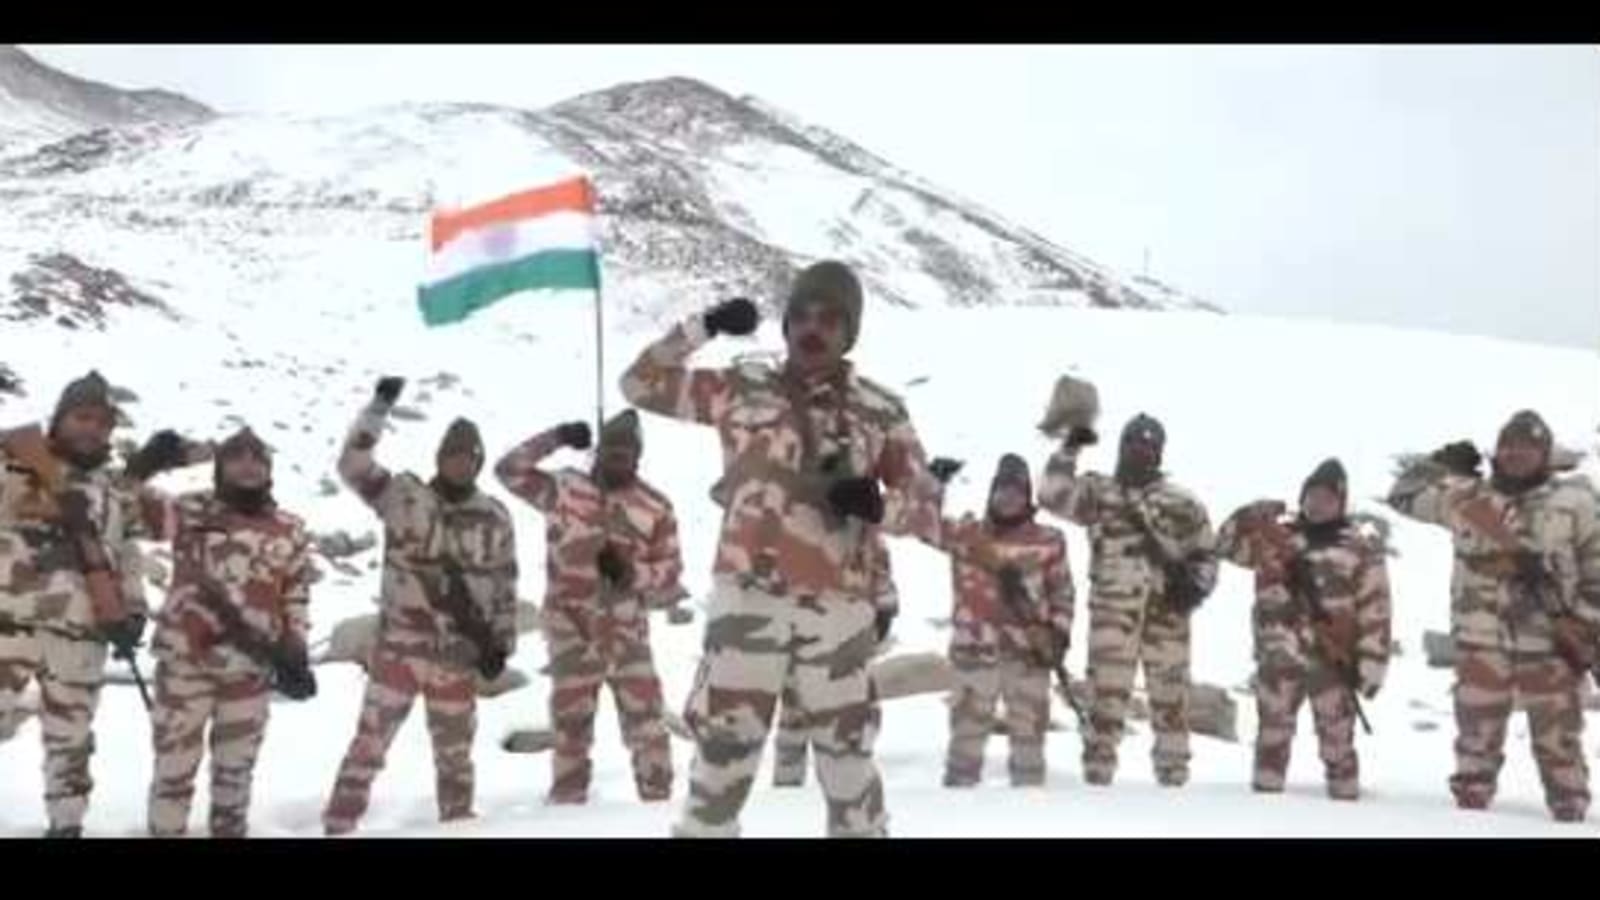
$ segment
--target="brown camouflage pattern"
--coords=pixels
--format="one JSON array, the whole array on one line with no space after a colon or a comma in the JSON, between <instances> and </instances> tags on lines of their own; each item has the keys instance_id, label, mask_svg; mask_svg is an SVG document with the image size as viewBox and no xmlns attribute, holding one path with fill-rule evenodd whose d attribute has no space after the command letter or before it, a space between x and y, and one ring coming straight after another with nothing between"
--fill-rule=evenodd
<instances>
[{"instance_id":1,"label":"brown camouflage pattern","mask_svg":"<svg viewBox=\"0 0 1600 900\"><path fill-rule=\"evenodd\" d=\"M1218 556L1254 572L1255 598L1252 615L1259 729L1256 746L1254 784L1259 791L1283 790L1300 705L1309 697L1330 795L1351 800L1359 795L1358 762L1354 747L1355 706L1344 683L1319 652L1310 599L1293 593L1287 581L1291 560L1303 556L1317 587L1320 604L1330 618L1353 623L1345 629L1355 636L1354 644L1341 649L1356 661L1359 691L1378 690L1384 684L1391 648L1392 614L1385 551L1380 539L1352 522L1331 545L1311 547L1302 533L1267 513L1264 500L1237 509L1220 527L1217 539Z\"/></svg>"},{"instance_id":2,"label":"brown camouflage pattern","mask_svg":"<svg viewBox=\"0 0 1600 900\"><path fill-rule=\"evenodd\" d=\"M346 438L338 466L343 481L381 518L385 535L378 638L367 667L369 678L357 731L346 753L323 818L330 834L352 830L366 809L371 782L383 766L388 747L418 693L424 694L436 765L438 806L443 819L470 815L473 797L472 743L476 724L475 667L478 654L447 616L429 603L429 590L444 591L442 560L447 554L460 563L472 599L508 654L515 651L515 589L517 570L513 529L509 513L502 502L479 491L460 503L447 502L411 472L393 475L372 456L386 417L386 408L376 401L363 410Z\"/></svg>"},{"instance_id":3,"label":"brown camouflage pattern","mask_svg":"<svg viewBox=\"0 0 1600 900\"><path fill-rule=\"evenodd\" d=\"M680 582L683 567L674 510L668 498L640 479L625 488L603 491L590 475L569 468L547 473L538 464L561 446L558 435L552 430L536 435L505 455L496 465L495 474L507 489L546 515L547 574L543 616L552 680L549 715L558 736L552 759L551 800L564 803L585 803L592 770L590 755L600 686L608 684L618 711L624 742L630 750L638 795L649 802L669 797L673 775L669 739L663 720L663 693L650 646L648 612L670 606L687 595ZM618 590L602 584L594 558L608 541L633 565L634 581L628 590Z\"/></svg>"},{"instance_id":4,"label":"brown camouflage pattern","mask_svg":"<svg viewBox=\"0 0 1600 900\"><path fill-rule=\"evenodd\" d=\"M1139 522L1146 520L1172 554L1213 553L1214 535L1205 508L1192 493L1162 477L1140 488L1126 487L1100 472L1077 473L1078 449L1064 445L1050 457L1039 491L1039 506L1087 529L1091 548L1090 581L1089 678L1093 696L1083 754L1084 777L1092 784L1105 785L1113 779L1132 688L1139 666L1143 665L1155 735L1152 757L1158 782L1176 787L1187 782L1190 753L1187 708L1189 694L1190 618L1165 602L1165 576L1161 566L1152 563ZM1217 561L1209 554L1196 573L1204 593L1215 586Z\"/></svg>"},{"instance_id":5,"label":"brown camouflage pattern","mask_svg":"<svg viewBox=\"0 0 1600 900\"><path fill-rule=\"evenodd\" d=\"M97 709L107 650L94 630L100 625L84 577L53 519L57 507L35 472L0 446L0 618L10 633L0 634L0 718L8 718L27 684L36 678L41 691L40 718L45 753L44 774L45 804L51 827L74 827L82 824L93 785L88 765L95 749L93 719ZM134 616L149 613L143 583L143 557L137 542L143 535L135 495L121 475L104 466L89 473L63 461L60 470L64 489L83 494L91 521L98 525L104 551L114 570L123 612Z\"/></svg>"},{"instance_id":6,"label":"brown camouflage pattern","mask_svg":"<svg viewBox=\"0 0 1600 900\"><path fill-rule=\"evenodd\" d=\"M254 767L264 737L270 710L270 693L266 677L258 673L239 673L164 657L158 665L154 678L156 703L152 716L155 763L148 808L148 828L153 837L178 837L187 833L196 773L208 745L210 752L210 834L219 838L246 838Z\"/></svg>"},{"instance_id":7,"label":"brown camouflage pattern","mask_svg":"<svg viewBox=\"0 0 1600 900\"><path fill-rule=\"evenodd\" d=\"M839 459L839 473L877 476L886 486L883 530L891 534L930 533L937 525L937 483L926 471L926 457L902 402L892 393L856 374L847 362L836 374L802 383L782 369L754 362L720 369L686 367L687 359L708 340L698 315L647 347L622 377L622 393L633 405L659 414L716 427L721 441L725 472L718 489L727 498L714 574L754 579L768 594L871 596L875 528L853 519L840 521L828 510L824 496L830 478L819 471L822 460ZM803 460L800 414L809 416L816 444L812 461ZM803 399L804 412L798 411L793 397Z\"/></svg>"}]
</instances>

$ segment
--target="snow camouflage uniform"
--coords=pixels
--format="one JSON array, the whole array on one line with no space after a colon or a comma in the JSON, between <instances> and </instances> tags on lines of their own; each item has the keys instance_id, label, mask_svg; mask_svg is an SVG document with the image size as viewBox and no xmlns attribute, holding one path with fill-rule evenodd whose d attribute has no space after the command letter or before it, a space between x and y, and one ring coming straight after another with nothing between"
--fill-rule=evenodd
<instances>
[{"instance_id":1,"label":"snow camouflage uniform","mask_svg":"<svg viewBox=\"0 0 1600 900\"><path fill-rule=\"evenodd\" d=\"M847 361L831 374L806 380L761 364L691 370L685 361L709 339L703 316L694 316L645 349L622 379L623 394L638 408L716 427L722 443L727 503L715 564L704 651L683 719L698 738L688 803L673 833L683 836L735 836L783 684L794 671L795 696L808 721L832 836L882 836L888 831L881 781L871 753L880 717L867 666L877 642L872 584L875 527L853 517L837 519L825 499L828 484L845 474L876 478L888 485L881 528L893 534L937 527L936 486L904 406L892 393L854 373ZM829 302L846 314L848 342L853 343L860 322L861 286L845 266L825 261L802 271L788 300L791 311L798 302Z\"/></svg>"},{"instance_id":2,"label":"snow camouflage uniform","mask_svg":"<svg viewBox=\"0 0 1600 900\"><path fill-rule=\"evenodd\" d=\"M1353 800L1359 796L1359 767L1354 745L1355 709L1351 689L1371 698L1383 685L1390 651L1391 611L1386 562L1382 543L1342 516L1329 523L1311 524L1302 517L1286 522L1278 521L1282 505L1262 500L1238 509L1219 528L1218 555L1254 572L1256 598L1252 616L1259 730L1256 744L1253 785L1259 792L1283 791L1300 707L1309 697L1330 797ZM1347 498L1347 477L1337 459L1323 462L1305 483L1301 497L1315 485L1324 486ZM1356 684L1348 683L1349 672L1331 664L1325 644L1335 644L1332 660L1354 660ZM1328 617L1318 625L1317 607Z\"/></svg>"},{"instance_id":3,"label":"snow camouflage uniform","mask_svg":"<svg viewBox=\"0 0 1600 900\"><path fill-rule=\"evenodd\" d=\"M30 680L38 679L41 700L39 712L44 749L45 805L52 833L66 836L80 831L93 786L89 763L96 748L92 724L98 706L108 648L99 629L110 624L97 610L61 527L58 504L35 467L13 440L0 438L0 720L9 720L15 704ZM88 519L98 527L101 545L114 572L123 615L135 619L140 629L148 611L142 582L143 558L135 540L142 535L136 498L124 481L102 465L88 470L58 456L63 493L76 493L86 502ZM92 372L64 388L48 431L53 434L60 419L75 407L96 406L115 411L106 380Z\"/></svg>"},{"instance_id":4,"label":"snow camouflage uniform","mask_svg":"<svg viewBox=\"0 0 1600 900\"><path fill-rule=\"evenodd\" d=\"M1472 467L1453 467L1441 454L1406 461L1388 501L1401 514L1452 531L1456 564L1452 580L1452 632L1457 648L1455 699L1457 765L1448 783L1460 807L1486 809L1495 795L1509 718L1518 699L1527 709L1532 748L1551 815L1566 822L1584 819L1590 799L1588 773L1581 746L1583 723L1578 684L1584 673L1564 659L1559 627L1600 628L1600 528L1592 486L1582 477L1553 478L1548 468L1528 485L1498 474L1483 480ZM1500 441L1519 436L1543 443L1549 460L1550 430L1534 412L1522 411L1501 432ZM1592 633L1581 639L1593 651Z\"/></svg>"},{"instance_id":5,"label":"snow camouflage uniform","mask_svg":"<svg viewBox=\"0 0 1600 900\"><path fill-rule=\"evenodd\" d=\"M804 784L811 742L804 709L798 696L797 669L791 668L782 690L777 714L778 724L774 738L773 785L780 787L798 787ZM871 595L879 615L897 616L899 607L898 591L893 581L891 558L888 548L880 533L875 535L876 544L872 556L874 567Z\"/></svg>"},{"instance_id":6,"label":"snow camouflage uniform","mask_svg":"<svg viewBox=\"0 0 1600 900\"><path fill-rule=\"evenodd\" d=\"M1040 506L1087 529L1091 546L1089 658L1088 675L1094 697L1083 752L1084 777L1090 784L1107 785L1114 777L1127 708L1138 665L1143 662L1155 735L1152 759L1158 782L1177 787L1187 782L1190 755L1187 710L1190 681L1190 610L1179 610L1171 600L1173 576L1148 547L1141 520L1147 522L1171 555L1182 558L1197 597L1204 598L1215 586L1217 567L1213 552L1214 536L1205 508L1194 495L1153 470L1142 485L1093 472L1077 475L1078 446L1068 441L1050 457L1040 495ZM1121 438L1124 451L1136 437L1161 447L1165 438L1159 422L1141 414L1128 423Z\"/></svg>"},{"instance_id":7,"label":"snow camouflage uniform","mask_svg":"<svg viewBox=\"0 0 1600 900\"><path fill-rule=\"evenodd\" d=\"M949 655L957 683L950 702L950 734L943 784L953 787L970 786L980 781L985 746L993 727L996 705L1003 697L1010 745L1009 775L1013 786L1042 785L1046 774L1044 743L1049 719L1051 667L1056 647L1065 650L1071 631L1075 595L1069 568L1065 538L1061 530L1034 522L1032 506L1018 523L999 523L992 514L981 520L969 514L958 520L944 518L935 546L950 554L955 605ZM1000 460L990 492L1005 481L1014 483L1032 500L1032 484L1026 461L1009 454ZM1021 572L1022 593L1007 598L998 570L1011 565Z\"/></svg>"},{"instance_id":8,"label":"snow camouflage uniform","mask_svg":"<svg viewBox=\"0 0 1600 900\"><path fill-rule=\"evenodd\" d=\"M310 541L302 519L271 504L253 516L232 507L213 490L170 497L147 485L140 496L147 531L155 541L172 541L174 568L170 589L157 619L152 651L158 659L153 717L154 775L149 797L148 826L154 836L177 836L186 833L197 773L208 735L211 755L210 828L213 837L246 836L253 771L269 718L272 669L230 642L223 623L200 596L210 590L211 602L230 603L253 634L271 644L285 639L303 649L308 639L310 587L317 577L309 555ZM222 459L240 452L269 459L267 447L245 428L219 445L215 481L220 489Z\"/></svg>"},{"instance_id":9,"label":"snow camouflage uniform","mask_svg":"<svg viewBox=\"0 0 1600 900\"><path fill-rule=\"evenodd\" d=\"M681 586L682 560L673 505L664 495L637 477L627 487L602 490L593 475L570 468L547 472L538 465L563 444L556 428L537 434L505 455L496 466L496 475L507 489L546 514L547 575L543 614L551 677L550 718L556 731L550 798L555 802L584 803L591 775L590 751L600 686L608 683L619 714L625 744L630 750L638 795L648 802L670 797L673 770L663 714L663 694L650 646L648 611L669 606L687 594ZM633 567L633 583L626 589L606 585L597 567L596 556L609 541ZM629 410L611 419L600 432L600 444L640 444L637 414Z\"/></svg>"},{"instance_id":10,"label":"snow camouflage uniform","mask_svg":"<svg viewBox=\"0 0 1600 900\"><path fill-rule=\"evenodd\" d=\"M492 630L494 640L508 656L515 648L515 589L517 570L511 516L500 501L476 490L460 500L445 496L441 483L426 483L410 472L392 475L372 457L389 406L378 398L361 413L347 437L338 465L342 478L383 521L385 536L378 639L367 665L368 682L357 732L344 758L323 818L328 833L351 831L367 808L372 780L382 768L387 750L419 692L424 698L436 769L436 797L441 821L471 817L475 777L471 755L476 726L475 671L480 655L447 614L429 600L446 592L445 561L452 558L461 568L473 605ZM483 450L476 427L462 418L450 425L439 447L439 458L468 449L482 459Z\"/></svg>"}]
</instances>

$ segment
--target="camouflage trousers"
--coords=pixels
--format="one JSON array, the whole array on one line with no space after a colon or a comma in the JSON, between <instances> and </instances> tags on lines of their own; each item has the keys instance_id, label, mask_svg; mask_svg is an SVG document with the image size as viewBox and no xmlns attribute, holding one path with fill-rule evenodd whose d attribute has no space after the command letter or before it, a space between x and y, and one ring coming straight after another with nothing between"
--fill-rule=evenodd
<instances>
[{"instance_id":1,"label":"camouflage trousers","mask_svg":"<svg viewBox=\"0 0 1600 900\"><path fill-rule=\"evenodd\" d=\"M1152 760L1159 783L1177 787L1187 782L1190 755L1187 710L1190 679L1190 624L1187 616L1170 611L1159 599L1148 599L1142 618L1139 611L1091 604L1088 671L1093 697L1083 751L1084 780L1097 785L1109 784L1116 773L1120 743L1136 673L1142 662L1154 734Z\"/></svg>"},{"instance_id":2,"label":"camouflage trousers","mask_svg":"<svg viewBox=\"0 0 1600 900\"><path fill-rule=\"evenodd\" d=\"M342 761L323 819L326 830L334 835L352 830L367 810L372 783L383 767L388 748L408 715L418 692L423 695L436 770L436 799L441 821L471 817L474 792L474 772L471 754L476 728L476 698L473 672L423 656L406 654L380 644L373 654L357 731Z\"/></svg>"},{"instance_id":3,"label":"camouflage trousers","mask_svg":"<svg viewBox=\"0 0 1600 900\"><path fill-rule=\"evenodd\" d=\"M271 695L265 676L245 674L219 675L191 665L161 661L155 673L155 707L153 715L154 775L148 800L148 827L152 836L180 836L187 832L196 772L209 742L211 787L210 830L214 837L243 838L247 833L253 771L269 716Z\"/></svg>"},{"instance_id":4,"label":"camouflage trousers","mask_svg":"<svg viewBox=\"0 0 1600 900\"><path fill-rule=\"evenodd\" d=\"M803 787L809 757L810 741L806 716L799 700L795 669L791 668L783 684L778 710L778 725L774 740L774 754L773 785L779 787Z\"/></svg>"},{"instance_id":5,"label":"camouflage trousers","mask_svg":"<svg viewBox=\"0 0 1600 900\"><path fill-rule=\"evenodd\" d=\"M1589 804L1588 772L1582 749L1583 714L1579 694L1579 674L1554 654L1521 654L1515 658L1507 651L1461 646L1455 667L1456 769L1448 784L1459 805L1471 808L1485 808L1492 802L1503 761L1507 727L1516 699L1527 709L1532 750L1542 780L1547 808L1559 819L1583 819Z\"/></svg>"},{"instance_id":6,"label":"camouflage trousers","mask_svg":"<svg viewBox=\"0 0 1600 900\"><path fill-rule=\"evenodd\" d=\"M740 833L738 817L750 794L780 691L791 676L804 733L816 750L816 771L827 803L827 834L840 837L886 836L887 822L881 778L871 755L880 717L867 666L876 644L872 604L840 597L781 597L719 577L711 598L703 655L685 712L685 722L697 736L697 751L691 768L689 796L674 835L689 837L734 837Z\"/></svg>"},{"instance_id":7,"label":"camouflage trousers","mask_svg":"<svg viewBox=\"0 0 1600 900\"><path fill-rule=\"evenodd\" d=\"M1031 786L1044 784L1046 772L1044 745L1050 710L1049 689L1050 673L1016 651L991 644L952 642L949 653L957 684L950 695L950 733L944 777L945 787L974 786L981 778L985 746L992 731L997 703L1003 698L1010 749L1008 769L1012 786Z\"/></svg>"},{"instance_id":8,"label":"camouflage trousers","mask_svg":"<svg viewBox=\"0 0 1600 900\"><path fill-rule=\"evenodd\" d=\"M94 784L88 764L96 748L92 726L103 682L107 648L102 642L69 639L44 631L0 633L0 719L11 719L13 709L29 682L36 679L40 689L39 712L44 749L45 807L51 828L81 827Z\"/></svg>"},{"instance_id":9,"label":"camouflage trousers","mask_svg":"<svg viewBox=\"0 0 1600 900\"><path fill-rule=\"evenodd\" d=\"M665 726L662 687L653 662L645 610L633 604L610 615L588 619L594 639L585 639L560 615L546 616L549 669L553 682L550 698L550 719L557 735L552 762L551 802L562 803L585 803L592 770L590 757L599 692L602 684L609 686L621 726L623 741L630 753L638 797L647 802L665 800L670 796L673 775L669 735Z\"/></svg>"},{"instance_id":10,"label":"camouflage trousers","mask_svg":"<svg viewBox=\"0 0 1600 900\"><path fill-rule=\"evenodd\" d=\"M1349 690L1332 670L1319 664L1305 665L1292 661L1262 663L1257 672L1256 696L1259 727L1255 750L1253 788L1265 792L1283 791L1300 708L1309 696L1329 796L1338 799L1356 799L1359 794L1359 767L1354 745L1355 709Z\"/></svg>"}]
</instances>

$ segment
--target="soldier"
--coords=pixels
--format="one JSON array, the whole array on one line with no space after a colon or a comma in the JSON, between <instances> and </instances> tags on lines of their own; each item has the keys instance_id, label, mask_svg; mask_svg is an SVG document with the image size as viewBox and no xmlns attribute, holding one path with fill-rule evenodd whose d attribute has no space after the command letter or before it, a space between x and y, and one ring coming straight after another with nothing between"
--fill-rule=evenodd
<instances>
[{"instance_id":1,"label":"soldier","mask_svg":"<svg viewBox=\"0 0 1600 900\"><path fill-rule=\"evenodd\" d=\"M1221 526L1218 537L1218 555L1254 572L1256 598L1253 613L1258 722L1253 790L1276 793L1283 791L1300 706L1309 696L1330 798L1353 801L1359 797L1359 765L1353 742L1356 710L1354 693L1371 700L1384 682L1390 649L1391 615L1386 562L1382 542L1364 532L1347 518L1348 490L1346 473L1337 458L1322 462L1303 484L1295 519L1284 521L1285 503L1264 499L1238 509Z\"/></svg>"},{"instance_id":2,"label":"soldier","mask_svg":"<svg viewBox=\"0 0 1600 900\"><path fill-rule=\"evenodd\" d=\"M784 683L777 715L778 725L774 740L773 786L778 787L803 787L811 740L806 718L798 696L797 669L791 669ZM881 651L899 607L898 592L893 580L892 567L888 547L879 533L873 552L874 569L871 592L877 613L875 622Z\"/></svg>"},{"instance_id":3,"label":"soldier","mask_svg":"<svg viewBox=\"0 0 1600 900\"><path fill-rule=\"evenodd\" d=\"M1092 551L1088 675L1094 700L1083 752L1084 779L1091 785L1108 786L1113 779L1128 701L1138 665L1143 663L1155 737L1152 757L1157 780L1162 786L1179 787L1188 781L1190 756L1187 711L1189 690L1190 615L1215 586L1217 564L1212 554L1214 537L1205 508L1193 494L1168 480L1160 469L1166 434L1158 421L1142 413L1129 420L1122 433L1114 476L1095 473L1076 474L1079 450L1097 440L1092 429L1074 426L1050 459L1040 494L1040 506L1087 529Z\"/></svg>"},{"instance_id":4,"label":"soldier","mask_svg":"<svg viewBox=\"0 0 1600 900\"><path fill-rule=\"evenodd\" d=\"M1063 660L1070 642L1074 597L1064 536L1059 529L1036 523L1031 475L1024 459L1008 453L1000 459L991 483L985 517L943 518L935 546L950 554L955 605L949 656L957 681L950 708L950 735L943 782L946 787L970 787L980 782L985 746L994 725L996 704L1003 696L1010 747L1009 773L1012 786L1039 786L1046 780L1044 741L1049 719L1051 670Z\"/></svg>"},{"instance_id":5,"label":"soldier","mask_svg":"<svg viewBox=\"0 0 1600 900\"><path fill-rule=\"evenodd\" d=\"M307 651L309 589L317 576L309 555L309 540L303 519L278 507L272 495L270 450L250 429L244 427L215 449L212 490L171 498L147 485L140 496L147 533L155 540L173 542L173 580L157 620L153 651L158 659L154 721L154 776L149 795L148 826L153 837L175 837L185 834L208 726L211 752L210 829L213 837L246 837L253 770L267 725L272 688L297 701L314 697L316 686ZM139 481L198 459L178 434L159 432L128 466L129 477Z\"/></svg>"},{"instance_id":6,"label":"soldier","mask_svg":"<svg viewBox=\"0 0 1600 900\"><path fill-rule=\"evenodd\" d=\"M632 760L637 795L645 802L662 802L670 797L673 773L668 735L663 718L663 692L650 649L648 612L668 607L687 594L680 584L682 561L673 506L665 496L636 475L643 445L636 411L626 410L603 425L593 466L588 474L570 467L547 473L539 464L561 446L587 450L591 440L589 425L574 421L536 435L504 455L494 473L508 490L546 514L547 583L542 617L551 673L550 718L556 732L549 803L585 804L591 776L590 757L598 695L602 683L609 684Z\"/></svg>"},{"instance_id":7,"label":"soldier","mask_svg":"<svg viewBox=\"0 0 1600 900\"><path fill-rule=\"evenodd\" d=\"M136 498L107 467L117 414L107 382L95 371L65 388L45 432L33 425L0 434L0 647L0 720L7 719L29 681L38 680L41 698L39 711L45 754L45 801L50 837L80 837L93 784L88 766L95 747L92 725L103 683L108 642L118 657L131 659L143 633L147 612L142 583L142 557L136 542L140 528Z\"/></svg>"},{"instance_id":8,"label":"soldier","mask_svg":"<svg viewBox=\"0 0 1600 900\"><path fill-rule=\"evenodd\" d=\"M372 780L382 768L387 750L419 692L424 697L436 768L436 796L441 822L473 818L474 774L471 751L476 728L475 673L491 681L499 676L515 646L515 587L517 570L512 523L505 505L475 488L485 453L475 424L458 418L448 427L436 454L437 473L428 483L408 472L392 476L372 455L388 414L404 386L401 378L380 379L374 398L351 427L338 464L341 477L381 519L386 531L377 641L367 665L369 678L357 731L344 758L323 817L326 833L336 835L352 831L367 808Z\"/></svg>"},{"instance_id":9,"label":"soldier","mask_svg":"<svg viewBox=\"0 0 1600 900\"><path fill-rule=\"evenodd\" d=\"M1451 530L1456 561L1452 581L1452 633L1458 652L1455 670L1456 770L1448 782L1459 808L1485 810L1495 795L1509 717L1519 700L1527 709L1531 742L1551 815L1559 822L1583 822L1589 803L1588 773L1581 746L1583 720L1578 683L1594 664L1596 628L1600 628L1600 529L1593 490L1584 477L1552 477L1552 432L1537 412L1516 412L1499 433L1488 480L1480 476L1481 456L1468 440L1447 445L1426 458L1407 459L1387 500L1400 514Z\"/></svg>"},{"instance_id":10,"label":"soldier","mask_svg":"<svg viewBox=\"0 0 1600 900\"><path fill-rule=\"evenodd\" d=\"M899 533L936 527L936 487L927 473L923 451L903 405L895 395L856 374L844 357L857 338L862 308L862 289L853 271L829 260L799 273L782 318L789 352L781 368L761 364L691 370L685 361L714 334L748 335L755 330L759 313L748 299L730 300L686 321L644 350L622 379L623 394L641 409L717 427L722 442L727 502L716 560L703 656L683 719L698 739L688 803L673 833L684 836L736 836L782 686L793 670L796 699L818 751L818 774L828 805L828 834L836 836L883 836L887 830L882 784L871 754L880 716L867 670L882 617L870 596L877 528Z\"/></svg>"}]
</instances>

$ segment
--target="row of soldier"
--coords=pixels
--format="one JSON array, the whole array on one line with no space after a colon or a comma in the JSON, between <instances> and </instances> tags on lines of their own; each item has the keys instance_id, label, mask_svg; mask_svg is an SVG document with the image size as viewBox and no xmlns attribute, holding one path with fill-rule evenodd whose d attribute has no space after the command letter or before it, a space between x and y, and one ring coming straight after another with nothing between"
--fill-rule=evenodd
<instances>
[{"instance_id":1,"label":"row of soldier","mask_svg":"<svg viewBox=\"0 0 1600 900\"><path fill-rule=\"evenodd\" d=\"M902 401L855 371L847 357L861 325L862 289L847 266L826 261L801 272L784 306L785 362L691 369L688 358L713 337L753 333L760 316L749 300L724 301L645 348L621 380L624 394L639 409L717 428L725 469L711 495L723 509L702 658L682 718L697 747L677 835L734 836L779 704L778 783L799 783L812 745L831 836L886 835L888 816L873 750L880 715L867 665L898 613L884 536L918 538L950 555L955 601L949 657L955 673L944 784L975 785L998 704L1004 702L1013 785L1043 783L1051 679L1069 648L1076 600L1062 531L1036 521L1034 503L1086 530L1091 545L1084 781L1111 784L1132 686L1142 665L1152 710L1154 774L1163 786L1187 783L1190 615L1214 589L1220 559L1254 570L1257 733L1253 787L1282 791L1299 707L1310 701L1332 798L1360 796L1353 732L1358 699L1378 694L1389 662L1391 609L1382 543L1350 520L1345 471L1330 459L1307 478L1292 514L1283 501L1249 503L1213 530L1203 503L1162 474L1165 432L1157 420L1140 414L1121 431L1113 473L1078 472L1078 456L1097 441L1092 388L1065 378L1040 429L1060 440L1036 493L1026 460L1009 453L999 461L983 512L956 518L944 510L944 487L962 463L927 457ZM131 657L146 627L138 540L171 542L175 570L155 627L154 775L148 800L152 834L184 834L209 725L213 835L242 837L272 690L302 700L317 692L307 649L312 566L305 523L272 500L270 451L247 428L214 447L160 431L117 471L108 466L115 411L106 382L93 373L66 388L49 425L5 432L0 458L0 722L30 680L39 681L49 835L80 835L91 787L92 724L108 652ZM1449 785L1460 807L1484 809L1493 797L1513 700L1526 705L1548 806L1559 821L1581 821L1589 803L1578 682L1593 664L1600 619L1600 534L1592 488L1552 471L1550 429L1533 413L1521 412L1502 431L1487 479L1469 442L1407 460L1389 500L1403 514L1452 529L1457 554L1451 590L1458 663L1456 769ZM516 649L516 550L510 511L475 485L486 458L476 426L457 419L442 438L431 479L381 466L374 450L404 383L385 377L343 442L339 474L384 524L381 612L360 718L322 816L329 835L356 828L394 735L421 693L434 749L441 820L473 815L476 678L496 678ZM643 442L638 415L629 410L603 424L589 471L545 466L559 448L589 449L590 427L575 421L537 434L505 454L492 470L503 486L544 515L548 553L541 620L548 650L554 743L550 802L586 802L597 692L611 685L642 801L670 798L674 770L647 614L682 599L682 563L672 502L637 476ZM157 474L211 458L213 490L172 498L150 483Z\"/></svg>"}]
</instances>

